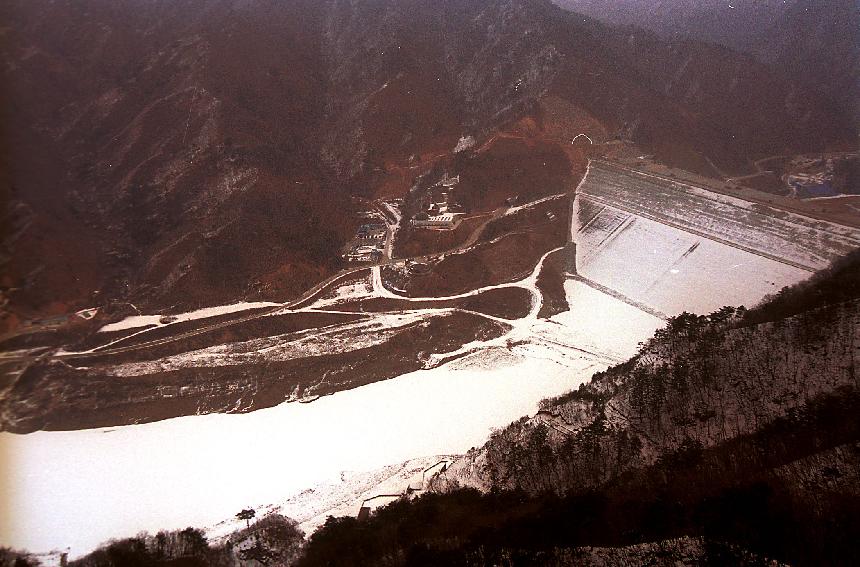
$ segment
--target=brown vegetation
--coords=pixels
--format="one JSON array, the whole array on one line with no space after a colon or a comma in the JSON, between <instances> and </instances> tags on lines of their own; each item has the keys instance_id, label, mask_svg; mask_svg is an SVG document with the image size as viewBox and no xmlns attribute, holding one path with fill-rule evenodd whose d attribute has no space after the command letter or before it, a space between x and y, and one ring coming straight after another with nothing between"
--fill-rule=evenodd
<instances>
[{"instance_id":1,"label":"brown vegetation","mask_svg":"<svg viewBox=\"0 0 860 567\"><path fill-rule=\"evenodd\" d=\"M531 201L548 195L562 193L571 188L571 164L566 154L558 144L536 139L531 140L500 136L487 144L469 160L464 160L460 168L461 184L458 188L462 197L464 206L471 211L490 211L505 205L506 198L517 197L520 203Z\"/></svg>"},{"instance_id":2,"label":"brown vegetation","mask_svg":"<svg viewBox=\"0 0 860 567\"><path fill-rule=\"evenodd\" d=\"M148 325L131 329L104 333L93 333L83 342L75 346L82 349L90 349L111 343L110 348L121 348L179 335L212 326L228 326L234 321L257 316L268 311L272 311L272 307L266 307L202 318L172 323L161 326ZM169 318L169 314L163 317Z\"/></svg>"},{"instance_id":3,"label":"brown vegetation","mask_svg":"<svg viewBox=\"0 0 860 567\"><path fill-rule=\"evenodd\" d=\"M789 193L789 190L785 183L777 176L772 173L766 172L759 175L746 178L740 181L743 185L752 189L766 193L778 195L785 195Z\"/></svg>"},{"instance_id":4,"label":"brown vegetation","mask_svg":"<svg viewBox=\"0 0 860 567\"><path fill-rule=\"evenodd\" d=\"M571 262L571 258L574 253L571 249L574 245L570 244L567 248L554 252L547 257L537 279L536 284L543 298L541 308L538 314L538 318L548 318L552 316L569 310L570 308L567 302L564 286L566 279L566 272Z\"/></svg>"},{"instance_id":5,"label":"brown vegetation","mask_svg":"<svg viewBox=\"0 0 860 567\"><path fill-rule=\"evenodd\" d=\"M362 319L360 315L303 312L264 316L232 324L228 323L209 329L204 325L191 327L187 330L170 325L156 329L161 332L156 336L145 337L151 331L111 346L106 355L99 352L78 356L69 362L76 366L85 366L89 364L112 364L155 359L232 342L238 342L314 329L336 324L343 324ZM129 349L115 353L110 352L115 349ZM177 338L186 333L193 333L183 338ZM149 341L156 341L156 344L149 346Z\"/></svg>"},{"instance_id":6,"label":"brown vegetation","mask_svg":"<svg viewBox=\"0 0 860 567\"><path fill-rule=\"evenodd\" d=\"M724 172L748 171L751 157L856 143L841 115L769 69L748 58L695 41L667 43L645 33L612 29L565 13L547 2L468 4L446 2L321 3L309 0L236 6L220 3L202 12L189 3L125 4L120 8L90 0L83 4L14 1L3 3L4 34L4 137L0 155L0 200L4 201L2 290L12 300L3 315L5 327L29 319L127 299L149 312L173 306L184 309L251 298L287 300L339 269L338 250L353 231L351 195L403 194L419 175L442 161L461 177L463 203L474 210L492 210L513 194L524 200L571 189L593 147L569 142L581 129L600 142L628 141L672 164L712 174L711 161ZM480 148L451 156L452 148L463 133L480 139ZM791 92L790 104L771 94Z\"/></svg>"},{"instance_id":7,"label":"brown vegetation","mask_svg":"<svg viewBox=\"0 0 860 567\"><path fill-rule=\"evenodd\" d=\"M405 290L408 297L428 297L454 295L482 287L517 281L529 275L544 252L564 243L564 237L557 233L564 232L565 227L558 231L539 231L510 234L499 238L496 242L480 244L468 251L449 255L436 263L432 264L429 273L423 274L393 273L390 269L383 272L386 278L395 283L395 287Z\"/></svg>"}]
</instances>

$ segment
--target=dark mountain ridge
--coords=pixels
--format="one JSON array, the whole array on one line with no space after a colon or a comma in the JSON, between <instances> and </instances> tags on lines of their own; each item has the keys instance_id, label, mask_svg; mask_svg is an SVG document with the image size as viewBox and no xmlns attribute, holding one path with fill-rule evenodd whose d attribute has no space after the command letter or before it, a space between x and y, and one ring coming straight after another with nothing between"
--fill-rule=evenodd
<instances>
[{"instance_id":1,"label":"dark mountain ridge","mask_svg":"<svg viewBox=\"0 0 860 567\"><path fill-rule=\"evenodd\" d=\"M599 0L553 0L560 7L616 25L637 25L671 39L696 38L742 51L757 41L762 31L769 28L779 21L796 5L804 4L803 0L738 0L731 2L716 0L656 0L652 2L641 2L634 0L620 0L610 3Z\"/></svg>"},{"instance_id":2,"label":"dark mountain ridge","mask_svg":"<svg viewBox=\"0 0 860 567\"><path fill-rule=\"evenodd\" d=\"M860 89L860 7L855 0L838 0L823 2L808 0L773 1L737 0L733 2L690 0L667 0L644 3L633 0L608 3L597 0L554 0L558 6L616 25L644 27L673 42L695 39L725 46L738 52L749 53L784 77L827 98L850 117L855 128L860 124L860 110L857 93Z\"/></svg>"},{"instance_id":3,"label":"dark mountain ridge","mask_svg":"<svg viewBox=\"0 0 860 567\"><path fill-rule=\"evenodd\" d=\"M827 2L799 2L791 6L780 19L773 24L762 37L749 42L749 48L757 57L791 77L814 92L819 93L844 110L852 120L856 133L860 127L860 61L860 4L855 0L835 0Z\"/></svg>"}]
</instances>

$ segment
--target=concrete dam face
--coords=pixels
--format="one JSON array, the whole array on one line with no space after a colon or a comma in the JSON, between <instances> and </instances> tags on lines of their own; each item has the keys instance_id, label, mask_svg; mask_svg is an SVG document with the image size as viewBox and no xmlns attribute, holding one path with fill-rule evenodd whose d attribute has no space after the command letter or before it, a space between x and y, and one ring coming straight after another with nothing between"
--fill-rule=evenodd
<instances>
[{"instance_id":1,"label":"concrete dam face","mask_svg":"<svg viewBox=\"0 0 860 567\"><path fill-rule=\"evenodd\" d=\"M836 258L860 246L860 234L854 229L777 210L659 177L601 162L593 162L572 203L570 248L568 262L568 275L660 316L671 316L686 310L706 314L726 305L754 305L767 295L804 279Z\"/></svg>"}]
</instances>

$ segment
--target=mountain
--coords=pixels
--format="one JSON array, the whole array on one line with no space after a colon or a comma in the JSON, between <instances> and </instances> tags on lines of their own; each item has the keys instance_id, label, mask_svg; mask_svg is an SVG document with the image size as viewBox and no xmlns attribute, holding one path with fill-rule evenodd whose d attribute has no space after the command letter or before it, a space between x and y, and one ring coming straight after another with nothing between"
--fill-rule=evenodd
<instances>
[{"instance_id":1,"label":"mountain","mask_svg":"<svg viewBox=\"0 0 860 567\"><path fill-rule=\"evenodd\" d=\"M860 126L860 59L860 5L856 0L837 0L830 2L798 2L788 8L785 12L762 36L749 42L751 49L760 59L785 72L788 76L795 77L798 82L821 94L848 112L856 128Z\"/></svg>"},{"instance_id":2,"label":"mountain","mask_svg":"<svg viewBox=\"0 0 860 567\"><path fill-rule=\"evenodd\" d=\"M6 388L0 426L21 433L41 429L77 429L145 422L198 413L248 411L364 385L429 366L428 353L455 352L478 336L497 337L509 327L482 316L518 318L528 314L529 290L492 291L475 298L425 304L473 311L378 325L391 302L357 304L353 314L291 312L342 292L386 293L382 280L410 296L439 297L520 280L539 267L542 255L567 242L569 205L558 200L505 214L510 201L569 195L580 184L590 157L651 153L664 163L703 173L749 171L755 157L849 145L852 135L839 114L749 57L693 40L667 42L651 32L620 30L573 15L544 0L305 2L210 0L125 5L89 0L83 3L4 3L7 19L18 24L5 32L9 140L3 280L7 326L28 322L0 340L0 349L20 352L2 359ZM346 263L340 256L367 214L385 215L386 243L377 281L367 264ZM409 221L456 180L457 205L471 215L455 231L415 230ZM27 319L99 306L92 319L74 315L67 324ZM345 351L331 348L333 336L356 348ZM396 215L380 200L402 198ZM412 272L405 260L434 264ZM200 350L217 355L201 366Z\"/></svg>"},{"instance_id":3,"label":"mountain","mask_svg":"<svg viewBox=\"0 0 860 567\"><path fill-rule=\"evenodd\" d=\"M843 147L853 139L840 114L752 59L694 41L667 43L655 36L630 34L562 11L545 0L496 0L480 3L419 0L325 1L189 0L167 3L58 2L14 0L3 4L3 119L2 174L4 327L12 328L27 320L100 305L103 315L136 308L166 312L240 300L283 300L295 297L340 267L340 250L359 224L360 197L404 196L419 177L450 158L461 137L471 136L483 144L504 130L527 131L569 159L571 184L584 167L583 151L568 141L583 131L601 142L619 140L633 143L669 163L701 171L749 171L751 159L783 152ZM501 160L496 171L512 173L521 166ZM533 145L521 143L517 151L530 155Z\"/></svg>"},{"instance_id":4,"label":"mountain","mask_svg":"<svg viewBox=\"0 0 860 567\"><path fill-rule=\"evenodd\" d=\"M819 192L842 190L857 140L845 102L832 88L851 89L850 20L830 25L847 5L809 17L800 2L760 8L723 40L601 22L542 0L136 0L10 0L2 4L0 191L0 453L25 456L6 483L18 520L0 528L4 542L55 555L84 553L118 535L79 564L187 565L261 563L384 565L711 564L856 564L860 502L856 372L860 261L857 252L801 286L785 289L757 308L725 307L702 317L679 311L749 302L799 281L860 244L856 230L830 221L850 217L854 195L823 201L749 191L733 182L744 177L754 189L798 178ZM716 29L710 12L685 2L688 31ZM552 396L581 385L502 429L490 431ZM0 564L35 559L3 548ZM331 520L305 541L329 512L359 515ZM845 58L844 71L832 75L832 55ZM418 454L429 463L392 466ZM192 524L210 524L210 543ZM388 473L354 473L391 465Z\"/></svg>"},{"instance_id":5,"label":"mountain","mask_svg":"<svg viewBox=\"0 0 860 567\"><path fill-rule=\"evenodd\" d=\"M653 2L640 2L636 0L620 0L609 3L599 0L553 0L560 7L616 25L635 25L651 30L667 38L695 38L741 50L756 42L762 30L770 28L783 17L796 5L805 5L805 0L739 0L732 2L716 0L657 0Z\"/></svg>"},{"instance_id":6,"label":"mountain","mask_svg":"<svg viewBox=\"0 0 860 567\"><path fill-rule=\"evenodd\" d=\"M595 0L554 0L558 6L616 25L643 27L673 41L693 38L725 46L739 52L750 53L789 80L821 94L848 114L856 127L860 122L860 110L857 93L860 89L860 6L855 0L837 0L830 2L817 2L810 0L769 1L739 0L732 2L717 1L667 0L644 3L632 0L608 3Z\"/></svg>"},{"instance_id":7,"label":"mountain","mask_svg":"<svg viewBox=\"0 0 860 567\"><path fill-rule=\"evenodd\" d=\"M682 313L643 345L637 357L596 376L576 391L544 402L541 411L494 433L484 447L474 449L435 479L435 494L390 506L363 523L350 518L331 521L311 538L301 565L321 565L336 556L342 564L429 565L489 565L507 561L520 565L604 564L612 547L617 559L639 565L658 549L666 565L678 560L720 564L767 564L768 559L800 565L848 565L857 563L860 528L860 434L855 417L860 399L856 377L858 319L860 315L860 256L856 252L808 282L783 291L768 302L752 310L725 308L705 317Z\"/></svg>"},{"instance_id":8,"label":"mountain","mask_svg":"<svg viewBox=\"0 0 860 567\"><path fill-rule=\"evenodd\" d=\"M4 3L4 45L4 112L7 183L4 189L8 226L16 229L6 240L5 288L22 312L58 312L120 300L169 305L197 305L229 301L241 296L296 294L332 270L340 243L351 231L348 196L328 190L312 139L324 102L320 22L310 2L273 3L197 2L116 4L96 2Z\"/></svg>"}]
</instances>

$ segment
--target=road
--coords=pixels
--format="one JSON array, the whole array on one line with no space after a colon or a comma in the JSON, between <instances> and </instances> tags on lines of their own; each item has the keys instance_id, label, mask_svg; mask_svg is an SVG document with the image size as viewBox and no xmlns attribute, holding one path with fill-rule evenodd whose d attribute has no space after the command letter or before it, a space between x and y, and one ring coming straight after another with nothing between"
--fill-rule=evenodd
<instances>
[{"instance_id":1,"label":"road","mask_svg":"<svg viewBox=\"0 0 860 567\"><path fill-rule=\"evenodd\" d=\"M396 233L399 228L402 217L399 211L386 201L374 201L373 205L382 215L387 225L385 245L383 254L384 260L391 260L393 256L393 244Z\"/></svg>"},{"instance_id":2,"label":"road","mask_svg":"<svg viewBox=\"0 0 860 567\"><path fill-rule=\"evenodd\" d=\"M318 283L301 294L298 298L278 306L238 318L207 325L175 335L119 347L109 348L105 345L85 352L65 352L54 350L37 352L30 351L26 354L0 353L0 362L22 362L30 364L38 360L49 358L60 360L71 360L97 356L106 356L159 346L269 316L280 311L296 309L309 301L338 280L366 269L378 270L382 267L410 260L426 260L430 255L393 259L391 253L393 234L392 224L397 225L401 218L384 203L375 202L374 206L384 217L389 228L386 246L386 257L380 262L345 268ZM488 218L476 227L468 239L458 246L431 256L437 256L465 251L476 244L490 223L502 217L512 209L505 207L501 207L488 214ZM553 198L560 198L565 195L555 195L519 206L516 210L523 209ZM587 169L585 174L577 187L572 193L579 189L588 172Z\"/></svg>"},{"instance_id":3,"label":"road","mask_svg":"<svg viewBox=\"0 0 860 567\"><path fill-rule=\"evenodd\" d=\"M46 358L69 360L100 355L112 355L159 346L268 316L279 311L295 309L306 304L338 280L366 269L378 272L381 267L409 260L426 260L427 256L415 256L396 260L391 258L392 225L401 222L395 212L383 204L375 203L376 207L384 216L389 227L388 241L386 247L386 257L380 262L345 268L321 281L301 294L298 298L278 306L238 318L207 325L175 335L114 348L98 347L87 352L72 353L51 351L31 352L25 354L9 353L0 357L3 362L32 362ZM572 193L580 193L584 198L662 223L717 242L807 271L814 271L813 268L722 239L688 226L682 226L663 218L659 218L621 203L609 202L599 197L580 191L591 165L590 161L582 180ZM465 251L476 244L490 223L504 216L510 209L503 206L488 214L488 218L478 226L464 243L440 254L450 254ZM621 167L641 175L652 176L642 172ZM674 183L678 180L653 176ZM654 314L665 319L665 314ZM550 196L557 199L564 195ZM517 209L535 204L529 203ZM608 162L615 167L619 164Z\"/></svg>"},{"instance_id":4,"label":"road","mask_svg":"<svg viewBox=\"0 0 860 567\"><path fill-rule=\"evenodd\" d=\"M318 283L301 294L298 298L278 306L238 318L211 324L171 336L114 348L97 347L87 352L59 352L53 350L37 353L31 351L25 354L9 353L0 353L0 362L25 362L30 363L47 358L59 360L71 360L97 356L106 356L154 347L189 338L235 325L269 316L279 311L297 309L313 299L326 288L340 279L366 269L377 270L382 267L410 260L426 260L427 256L416 256L405 258L393 259L389 256L380 262L345 268ZM505 215L508 208L495 209L486 221L479 225L464 243L440 254L449 254L463 251L475 245L489 223ZM377 206L388 221L393 212L384 208L382 204ZM388 240L393 239L389 231Z\"/></svg>"},{"instance_id":5,"label":"road","mask_svg":"<svg viewBox=\"0 0 860 567\"><path fill-rule=\"evenodd\" d=\"M293 309L309 300L319 293L327 286L341 278L362 270L368 269L368 266L360 266L352 268L344 269L320 282L306 291L297 299L269 309L239 318L208 325L179 334L140 343L110 349L97 347L90 351L77 353L49 351L37 354L32 352L25 354L0 355L0 361L7 362L34 361L49 357L60 360L67 360L97 356L118 354L161 345L253 320L259 319L273 314L279 311Z\"/></svg>"}]
</instances>

